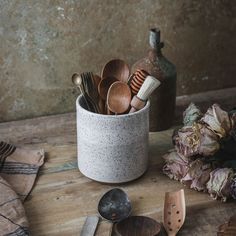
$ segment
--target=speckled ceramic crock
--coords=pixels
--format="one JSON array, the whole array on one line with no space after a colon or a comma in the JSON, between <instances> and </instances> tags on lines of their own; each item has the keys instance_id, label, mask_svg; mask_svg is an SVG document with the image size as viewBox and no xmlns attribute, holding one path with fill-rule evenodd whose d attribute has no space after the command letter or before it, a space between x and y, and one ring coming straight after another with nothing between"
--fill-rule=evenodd
<instances>
[{"instance_id":1,"label":"speckled ceramic crock","mask_svg":"<svg viewBox=\"0 0 236 236\"><path fill-rule=\"evenodd\" d=\"M84 109L84 103L83 99L80 95L76 101L77 117L77 138L78 166L81 173L90 178L97 181L107 183L121 183L133 180L141 176L146 171L148 164L148 143L149 121L149 101L143 109L134 113L122 115L103 115L90 112Z\"/></svg>"}]
</instances>

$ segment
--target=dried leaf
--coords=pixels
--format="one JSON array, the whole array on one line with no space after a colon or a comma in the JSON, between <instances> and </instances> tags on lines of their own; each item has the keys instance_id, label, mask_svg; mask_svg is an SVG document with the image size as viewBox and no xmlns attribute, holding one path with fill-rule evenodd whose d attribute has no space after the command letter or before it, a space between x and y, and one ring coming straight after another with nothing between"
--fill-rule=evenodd
<instances>
[{"instance_id":1,"label":"dried leaf","mask_svg":"<svg viewBox=\"0 0 236 236\"><path fill-rule=\"evenodd\" d=\"M182 157L174 150L170 150L168 153L163 156L164 159L166 164L164 165L163 170L164 174L166 174L169 178L177 180L181 180L186 174L188 170L188 160L183 157Z\"/></svg>"},{"instance_id":2,"label":"dried leaf","mask_svg":"<svg viewBox=\"0 0 236 236\"><path fill-rule=\"evenodd\" d=\"M207 189L210 194L214 199L218 199L219 197L222 201L226 201L231 195L231 185L234 174L233 170L228 168L220 168L213 170L210 174L210 179L207 183Z\"/></svg>"},{"instance_id":3,"label":"dried leaf","mask_svg":"<svg viewBox=\"0 0 236 236\"><path fill-rule=\"evenodd\" d=\"M201 121L205 122L210 128L211 130L217 134L220 138L225 137L227 136L232 129L233 125L233 121L230 117L227 111L222 110L218 104L215 104L207 110L206 114L202 117Z\"/></svg>"},{"instance_id":4,"label":"dried leaf","mask_svg":"<svg viewBox=\"0 0 236 236\"><path fill-rule=\"evenodd\" d=\"M189 187L194 189L198 191L205 191L207 190L206 185L210 178L210 173L212 170L212 168L210 164L207 164L202 161L203 160L198 159L192 162L191 162L186 175L181 181L182 182L188 185Z\"/></svg>"},{"instance_id":5,"label":"dried leaf","mask_svg":"<svg viewBox=\"0 0 236 236\"><path fill-rule=\"evenodd\" d=\"M200 119L202 116L202 114L199 108L193 103L192 102L184 112L183 115L183 120L184 126L189 126L193 125L193 123Z\"/></svg>"},{"instance_id":6,"label":"dried leaf","mask_svg":"<svg viewBox=\"0 0 236 236\"><path fill-rule=\"evenodd\" d=\"M236 178L234 178L231 183L230 189L230 193L232 197L232 198L236 200Z\"/></svg>"}]
</instances>

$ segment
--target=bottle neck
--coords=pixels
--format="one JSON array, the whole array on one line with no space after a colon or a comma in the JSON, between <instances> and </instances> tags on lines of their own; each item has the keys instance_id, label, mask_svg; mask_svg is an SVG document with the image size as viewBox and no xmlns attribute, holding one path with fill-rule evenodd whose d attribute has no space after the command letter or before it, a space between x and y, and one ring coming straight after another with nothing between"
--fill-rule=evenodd
<instances>
[{"instance_id":1,"label":"bottle neck","mask_svg":"<svg viewBox=\"0 0 236 236\"><path fill-rule=\"evenodd\" d=\"M163 43L161 43L157 44L155 47L151 47L148 53L148 56L151 61L155 61L159 58L163 56L162 53L161 49L162 49L164 45Z\"/></svg>"}]
</instances>

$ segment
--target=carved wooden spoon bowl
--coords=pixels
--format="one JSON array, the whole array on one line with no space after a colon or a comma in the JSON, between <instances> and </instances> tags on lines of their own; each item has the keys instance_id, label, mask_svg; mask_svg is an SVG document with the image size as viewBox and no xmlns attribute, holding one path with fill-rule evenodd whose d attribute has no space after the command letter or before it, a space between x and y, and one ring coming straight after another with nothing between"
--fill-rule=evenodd
<instances>
[{"instance_id":1,"label":"carved wooden spoon bowl","mask_svg":"<svg viewBox=\"0 0 236 236\"><path fill-rule=\"evenodd\" d=\"M184 223L186 214L186 210L185 199L184 191L182 188L181 190L174 192L166 192L165 196L164 209L164 227L168 235L169 236L175 236L178 232Z\"/></svg>"},{"instance_id":2,"label":"carved wooden spoon bowl","mask_svg":"<svg viewBox=\"0 0 236 236\"><path fill-rule=\"evenodd\" d=\"M127 195L123 190L118 188L115 188L105 193L100 200L98 206L98 211L101 216L106 219L114 223L122 220L126 218L130 215L131 211L131 203Z\"/></svg>"},{"instance_id":3,"label":"carved wooden spoon bowl","mask_svg":"<svg viewBox=\"0 0 236 236\"><path fill-rule=\"evenodd\" d=\"M103 78L110 77L110 76L114 77L118 80L127 83L129 77L130 71L128 65L122 60L118 59L114 59L110 61L104 66L104 67L102 71L101 77Z\"/></svg>"},{"instance_id":4,"label":"carved wooden spoon bowl","mask_svg":"<svg viewBox=\"0 0 236 236\"><path fill-rule=\"evenodd\" d=\"M116 114L120 114L124 113L129 109L131 100L131 91L129 87L126 83L119 81L114 83L110 86L110 87L108 91L107 98L107 106L110 111Z\"/></svg>"}]
</instances>

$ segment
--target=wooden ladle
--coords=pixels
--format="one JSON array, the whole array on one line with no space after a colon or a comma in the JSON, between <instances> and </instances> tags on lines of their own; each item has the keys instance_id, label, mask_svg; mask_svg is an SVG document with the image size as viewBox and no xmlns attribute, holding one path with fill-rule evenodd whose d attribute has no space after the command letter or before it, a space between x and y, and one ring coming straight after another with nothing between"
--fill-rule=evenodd
<instances>
[{"instance_id":1,"label":"wooden ladle","mask_svg":"<svg viewBox=\"0 0 236 236\"><path fill-rule=\"evenodd\" d=\"M181 190L174 192L166 192L165 196L164 209L164 217L163 221L164 223L164 227L169 236L175 236L178 232L184 223L186 214L186 210L185 199L184 191L182 188Z\"/></svg>"},{"instance_id":2,"label":"wooden ladle","mask_svg":"<svg viewBox=\"0 0 236 236\"><path fill-rule=\"evenodd\" d=\"M127 83L129 77L130 71L130 70L128 66L123 60L117 59L112 59L114 60L109 61L104 67L101 74L102 79L108 77L114 77L118 80Z\"/></svg>"},{"instance_id":3,"label":"wooden ladle","mask_svg":"<svg viewBox=\"0 0 236 236\"><path fill-rule=\"evenodd\" d=\"M111 85L108 91L107 98L107 104L108 110L116 114L120 114L124 113L129 109L131 100L131 92L130 88L126 83L119 81L117 81Z\"/></svg>"}]
</instances>

